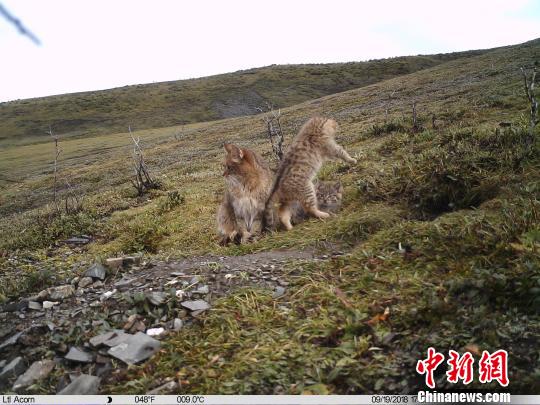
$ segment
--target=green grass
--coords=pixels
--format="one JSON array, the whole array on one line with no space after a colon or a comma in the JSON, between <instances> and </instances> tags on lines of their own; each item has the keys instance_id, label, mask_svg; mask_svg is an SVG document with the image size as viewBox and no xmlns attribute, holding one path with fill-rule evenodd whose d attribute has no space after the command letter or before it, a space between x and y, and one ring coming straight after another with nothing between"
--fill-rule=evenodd
<instances>
[{"instance_id":1,"label":"green grass","mask_svg":"<svg viewBox=\"0 0 540 405\"><path fill-rule=\"evenodd\" d=\"M3 282L0 291L4 299L30 294L46 284L65 280L94 258L143 251L151 257L177 257L207 254L234 255L283 248L326 250L331 245L350 253L323 263L308 262L287 268L288 294L276 302L269 291L246 288L218 301L199 322L166 340L160 354L145 364L114 375L106 390L114 393L145 392L168 378L180 381L184 393L415 393L422 383L413 368L430 344L440 351L476 346L481 350L507 349L510 353L511 393L539 393L538 359L540 270L539 255L540 166L537 142L525 158L523 138L528 109L518 67L531 65L540 58L539 40L443 63L414 73L299 104L281 110L287 141L310 115L323 114L336 118L342 128L337 140L359 160L353 168L340 163L327 163L320 172L321 179L341 179L345 189L342 212L326 221L309 220L289 231L269 234L248 245L220 247L215 232L215 215L224 187L221 175L222 145L225 140L253 148L272 160L263 122L256 115L187 125L182 136L174 138L179 126L139 131L150 170L164 186L138 199L129 184L131 174L129 137L124 133L62 138L61 181L65 178L86 197L82 213L50 217L51 180L50 163L52 152L41 145L13 145L1 152L10 161L0 163L7 175L16 174L25 180L4 185L0 199L0 270ZM79 233L91 233L96 240L81 252L70 254L56 242ZM414 100L424 130L412 133L411 108ZM499 128L500 121L511 122L511 128ZM501 390L496 385L478 388ZM319 82L318 74L309 80Z\"/></svg>"}]
</instances>

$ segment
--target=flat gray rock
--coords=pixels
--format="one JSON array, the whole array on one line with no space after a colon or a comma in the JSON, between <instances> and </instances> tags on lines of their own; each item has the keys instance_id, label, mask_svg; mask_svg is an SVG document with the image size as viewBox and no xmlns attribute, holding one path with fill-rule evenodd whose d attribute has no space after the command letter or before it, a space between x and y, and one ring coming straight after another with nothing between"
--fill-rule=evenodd
<instances>
[{"instance_id":1,"label":"flat gray rock","mask_svg":"<svg viewBox=\"0 0 540 405\"><path fill-rule=\"evenodd\" d=\"M89 341L92 346L96 347L101 345L105 345L109 347L115 346L128 340L132 335L126 333L122 330L117 329L100 335L95 336Z\"/></svg>"},{"instance_id":2,"label":"flat gray rock","mask_svg":"<svg viewBox=\"0 0 540 405\"><path fill-rule=\"evenodd\" d=\"M146 293L146 297L150 303L156 306L158 306L164 303L167 297L167 294L163 292L154 292Z\"/></svg>"},{"instance_id":3,"label":"flat gray rock","mask_svg":"<svg viewBox=\"0 0 540 405\"><path fill-rule=\"evenodd\" d=\"M185 301L181 303L182 306L190 310L191 311L203 311L208 309L211 307L206 301L202 300L194 300L192 301Z\"/></svg>"},{"instance_id":4,"label":"flat gray rock","mask_svg":"<svg viewBox=\"0 0 540 405\"><path fill-rule=\"evenodd\" d=\"M94 263L88 268L84 274L85 277L91 277L94 279L104 280L106 275L106 270L104 266L102 264L98 263Z\"/></svg>"},{"instance_id":5,"label":"flat gray rock","mask_svg":"<svg viewBox=\"0 0 540 405\"><path fill-rule=\"evenodd\" d=\"M98 390L101 379L98 377L85 374L82 374L76 378L67 386L56 394L61 395L94 395L98 393Z\"/></svg>"},{"instance_id":6,"label":"flat gray rock","mask_svg":"<svg viewBox=\"0 0 540 405\"><path fill-rule=\"evenodd\" d=\"M73 237L63 241L68 244L78 245L82 245L86 244L90 242L90 240L89 238L77 237Z\"/></svg>"},{"instance_id":7,"label":"flat gray rock","mask_svg":"<svg viewBox=\"0 0 540 405\"><path fill-rule=\"evenodd\" d=\"M28 304L28 308L34 310L41 310L42 308L42 307L41 303L34 301L29 301Z\"/></svg>"},{"instance_id":8,"label":"flat gray rock","mask_svg":"<svg viewBox=\"0 0 540 405\"><path fill-rule=\"evenodd\" d=\"M147 359L153 355L160 347L160 342L157 340L150 337L143 332L139 332L133 336L131 334L129 339L109 349L107 353L112 356L128 364L135 364Z\"/></svg>"},{"instance_id":9,"label":"flat gray rock","mask_svg":"<svg viewBox=\"0 0 540 405\"><path fill-rule=\"evenodd\" d=\"M68 284L69 285L64 285L56 287L53 287L49 289L49 299L53 301L62 300L66 298L68 298L74 295L75 293L75 289L72 285Z\"/></svg>"},{"instance_id":10,"label":"flat gray rock","mask_svg":"<svg viewBox=\"0 0 540 405\"><path fill-rule=\"evenodd\" d=\"M20 375L15 382L12 388L15 392L23 388L27 387L31 385L35 382L44 378L48 376L55 366L55 362L52 360L43 360L35 362L26 370L24 374Z\"/></svg>"},{"instance_id":11,"label":"flat gray rock","mask_svg":"<svg viewBox=\"0 0 540 405\"><path fill-rule=\"evenodd\" d=\"M65 357L65 359L76 362L85 363L89 363L93 361L93 355L82 350L76 347L71 347L69 351Z\"/></svg>"},{"instance_id":12,"label":"flat gray rock","mask_svg":"<svg viewBox=\"0 0 540 405\"><path fill-rule=\"evenodd\" d=\"M9 379L17 377L25 371L26 366L22 357L17 357L11 361L11 362L4 366L0 373L0 389L6 386Z\"/></svg>"},{"instance_id":13,"label":"flat gray rock","mask_svg":"<svg viewBox=\"0 0 540 405\"><path fill-rule=\"evenodd\" d=\"M24 332L18 332L13 335L0 344L0 350L4 349L6 347L16 344L18 340L23 333Z\"/></svg>"}]
</instances>

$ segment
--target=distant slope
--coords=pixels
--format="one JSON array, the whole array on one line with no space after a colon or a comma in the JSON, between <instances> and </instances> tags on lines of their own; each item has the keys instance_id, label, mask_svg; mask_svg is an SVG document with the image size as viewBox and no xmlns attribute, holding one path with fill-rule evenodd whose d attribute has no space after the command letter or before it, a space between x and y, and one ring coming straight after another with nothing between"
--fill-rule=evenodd
<instances>
[{"instance_id":1,"label":"distant slope","mask_svg":"<svg viewBox=\"0 0 540 405\"><path fill-rule=\"evenodd\" d=\"M387 79L421 70L452 60L474 56L488 52L488 49L426 56L413 56L358 62L330 64L275 65L202 78L123 87L108 90L78 93L0 103L0 145L13 142L20 143L34 142L45 136L44 132L51 124L56 133L71 136L108 133L125 130L128 125L138 129L172 126L185 123L202 122L257 113L255 108L263 105L267 100L281 108L324 96L372 84ZM32 137L25 140L20 137Z\"/></svg>"}]
</instances>

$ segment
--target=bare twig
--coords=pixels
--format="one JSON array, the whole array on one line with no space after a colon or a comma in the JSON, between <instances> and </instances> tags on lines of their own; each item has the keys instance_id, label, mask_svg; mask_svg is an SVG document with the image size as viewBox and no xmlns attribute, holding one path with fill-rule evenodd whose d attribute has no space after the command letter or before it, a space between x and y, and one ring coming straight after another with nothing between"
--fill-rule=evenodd
<instances>
[{"instance_id":1,"label":"bare twig","mask_svg":"<svg viewBox=\"0 0 540 405\"><path fill-rule=\"evenodd\" d=\"M40 45L40 41L35 35L25 28L21 21L15 17L0 3L0 15L1 15L18 29L19 33L26 36L32 40L36 45Z\"/></svg>"},{"instance_id":2,"label":"bare twig","mask_svg":"<svg viewBox=\"0 0 540 405\"><path fill-rule=\"evenodd\" d=\"M529 81L528 75L523 67L521 67L521 70L523 77L526 96L530 103L530 111L529 132L528 136L526 140L526 146L528 150L534 142L535 135L534 132L536 125L540 122L538 118L538 102L536 98L535 89L536 72L537 73L536 67L533 67L530 80Z\"/></svg>"},{"instance_id":3,"label":"bare twig","mask_svg":"<svg viewBox=\"0 0 540 405\"><path fill-rule=\"evenodd\" d=\"M392 98L396 92L395 88L394 91L390 94L388 96L387 102L385 106L385 123L387 122L388 118L389 108Z\"/></svg>"},{"instance_id":4,"label":"bare twig","mask_svg":"<svg viewBox=\"0 0 540 405\"><path fill-rule=\"evenodd\" d=\"M135 179L131 181L132 184L137 191L138 196L142 196L147 191L151 189L159 188L160 184L150 176L146 163L145 163L142 149L140 145L140 137L135 138L131 131L130 125L128 128L130 136L133 142L134 146L133 152Z\"/></svg>"},{"instance_id":5,"label":"bare twig","mask_svg":"<svg viewBox=\"0 0 540 405\"><path fill-rule=\"evenodd\" d=\"M58 168L58 157L60 156L61 152L58 141L58 136L54 134L50 125L49 126L49 130L47 132L53 140L55 148L54 160L53 165L53 203L58 211L57 191L58 192L57 182Z\"/></svg>"},{"instance_id":6,"label":"bare twig","mask_svg":"<svg viewBox=\"0 0 540 405\"><path fill-rule=\"evenodd\" d=\"M419 131L419 128L417 120L416 103L416 101L414 101L412 105L412 129L415 133Z\"/></svg>"},{"instance_id":7,"label":"bare twig","mask_svg":"<svg viewBox=\"0 0 540 405\"><path fill-rule=\"evenodd\" d=\"M284 153L283 149L284 137L280 121L281 115L280 108L276 111L270 103L266 103L266 112L261 107L257 107L256 110L262 113L266 113L262 117L262 119L265 124L267 128L267 134L274 153L280 162L283 158Z\"/></svg>"}]
</instances>

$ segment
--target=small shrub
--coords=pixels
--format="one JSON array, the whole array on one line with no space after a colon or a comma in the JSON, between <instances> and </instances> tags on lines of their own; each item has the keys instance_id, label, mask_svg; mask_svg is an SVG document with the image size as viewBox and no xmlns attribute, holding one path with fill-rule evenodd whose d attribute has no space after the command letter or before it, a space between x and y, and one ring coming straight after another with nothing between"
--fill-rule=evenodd
<instances>
[{"instance_id":1,"label":"small shrub","mask_svg":"<svg viewBox=\"0 0 540 405\"><path fill-rule=\"evenodd\" d=\"M373 125L370 131L370 135L375 137L387 134L394 132L407 132L407 130L402 123L392 121L387 123L381 124L377 124Z\"/></svg>"},{"instance_id":2,"label":"small shrub","mask_svg":"<svg viewBox=\"0 0 540 405\"><path fill-rule=\"evenodd\" d=\"M158 204L158 209L160 213L168 212L176 207L185 204L185 196L178 191L175 190L168 193L166 198L160 200Z\"/></svg>"}]
</instances>

